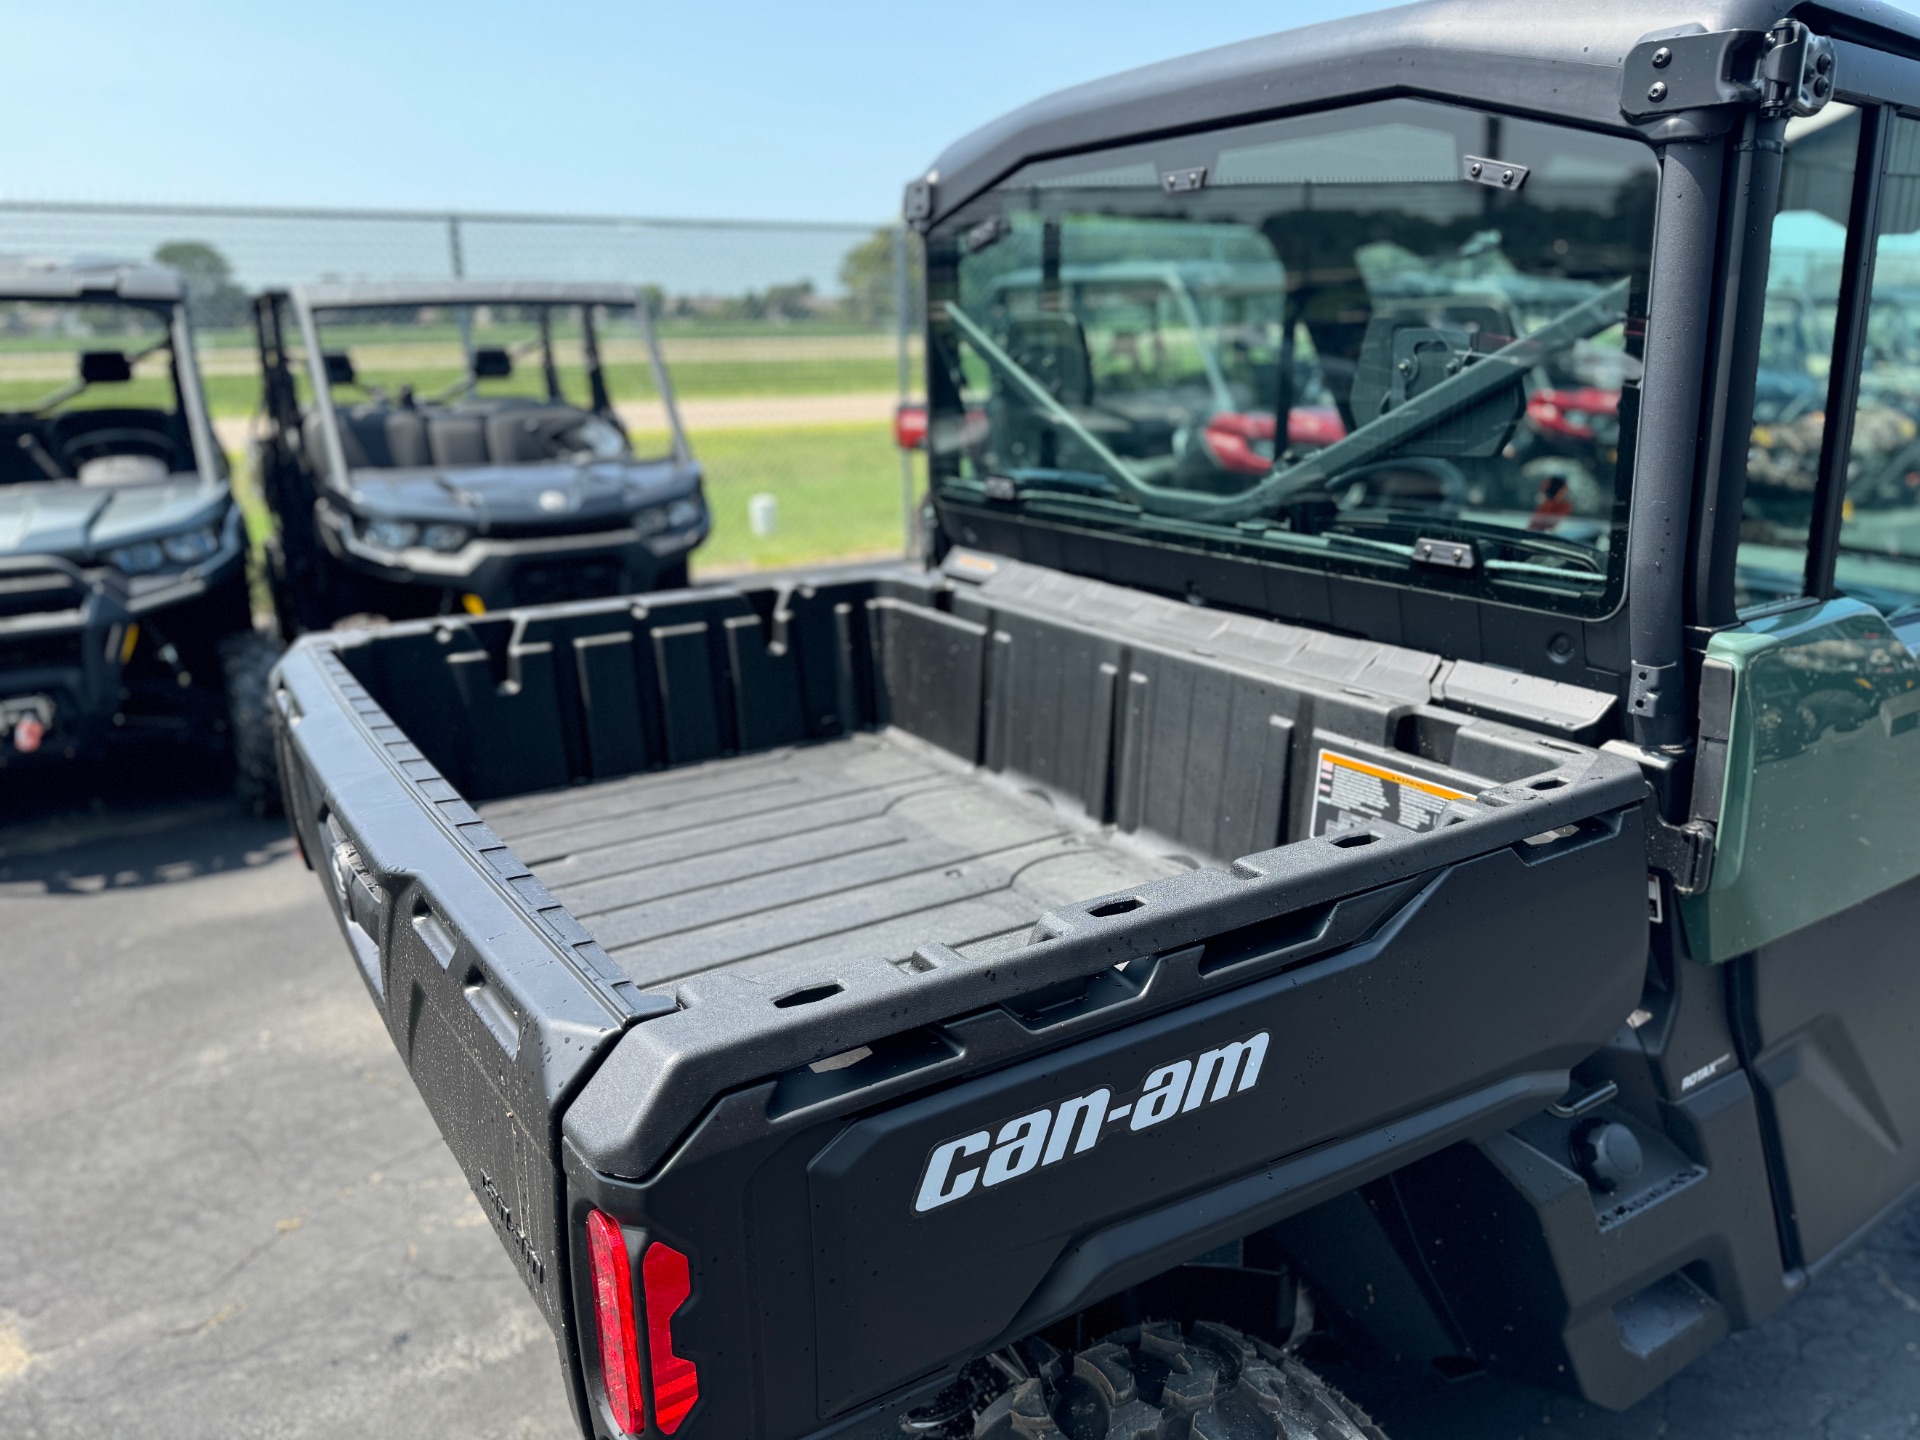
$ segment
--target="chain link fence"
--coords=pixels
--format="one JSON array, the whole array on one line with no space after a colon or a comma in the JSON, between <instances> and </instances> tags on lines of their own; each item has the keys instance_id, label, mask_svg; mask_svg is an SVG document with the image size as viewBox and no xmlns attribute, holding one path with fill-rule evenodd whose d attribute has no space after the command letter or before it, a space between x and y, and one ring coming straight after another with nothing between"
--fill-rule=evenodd
<instances>
[{"instance_id":1,"label":"chain link fence","mask_svg":"<svg viewBox=\"0 0 1920 1440\"><path fill-rule=\"evenodd\" d=\"M215 428L243 476L242 455L260 396L248 297L263 289L317 281L429 279L599 280L641 285L653 301L668 364L694 453L704 464L716 528L695 560L696 575L902 553L911 530L914 471L892 444L893 407L920 388L917 254L896 226L797 222L700 221L636 217L0 202L0 254L24 258L165 259L188 275ZM22 340L0 336L8 383L38 384ZM634 427L660 423L648 381L622 401ZM239 486L258 534L266 521L244 478Z\"/></svg>"}]
</instances>

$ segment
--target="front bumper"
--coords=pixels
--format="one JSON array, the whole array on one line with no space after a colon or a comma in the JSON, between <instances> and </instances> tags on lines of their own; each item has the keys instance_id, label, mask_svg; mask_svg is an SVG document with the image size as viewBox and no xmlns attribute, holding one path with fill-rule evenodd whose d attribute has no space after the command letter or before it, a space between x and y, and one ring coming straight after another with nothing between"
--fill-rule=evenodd
<instances>
[{"instance_id":1,"label":"front bumper","mask_svg":"<svg viewBox=\"0 0 1920 1440\"><path fill-rule=\"evenodd\" d=\"M203 563L169 575L130 578L109 567L85 567L53 555L0 558L0 766L14 766L40 759L67 758L91 749L113 732L125 693L123 674L139 625L160 628L166 616L211 599L226 600L219 592L244 585L244 553L234 524L220 551ZM44 733L31 751L22 751L14 741L20 721L31 717Z\"/></svg>"},{"instance_id":2,"label":"front bumper","mask_svg":"<svg viewBox=\"0 0 1920 1440\"><path fill-rule=\"evenodd\" d=\"M0 560L0 702L0 763L18 762L33 754L71 754L109 722L119 696L123 646L132 618L123 578L112 572L90 574L70 562L50 556ZM30 749L15 747L19 725L30 718L45 732Z\"/></svg>"},{"instance_id":3,"label":"front bumper","mask_svg":"<svg viewBox=\"0 0 1920 1440\"><path fill-rule=\"evenodd\" d=\"M516 538L478 536L450 555L418 546L397 552L368 544L357 534L350 516L324 501L317 508L320 535L330 554L348 567L388 583L429 587L478 597L487 609L648 591L704 541L711 530L711 517L703 505L700 521L691 526L644 536L634 527Z\"/></svg>"}]
</instances>

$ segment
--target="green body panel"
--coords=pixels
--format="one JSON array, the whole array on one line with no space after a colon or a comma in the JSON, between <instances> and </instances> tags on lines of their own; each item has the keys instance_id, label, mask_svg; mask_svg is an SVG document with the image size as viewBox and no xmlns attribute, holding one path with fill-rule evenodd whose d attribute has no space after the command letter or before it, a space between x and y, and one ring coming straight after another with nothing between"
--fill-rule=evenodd
<instances>
[{"instance_id":1,"label":"green body panel","mask_svg":"<svg viewBox=\"0 0 1920 1440\"><path fill-rule=\"evenodd\" d=\"M1692 954L1719 963L1831 916L1920 873L1920 665L1878 611L1856 600L1840 599L1767 616L1711 638L1706 658L1732 668L1734 683L1724 791L1717 827L1715 868L1708 892L1683 902L1683 917Z\"/></svg>"}]
</instances>

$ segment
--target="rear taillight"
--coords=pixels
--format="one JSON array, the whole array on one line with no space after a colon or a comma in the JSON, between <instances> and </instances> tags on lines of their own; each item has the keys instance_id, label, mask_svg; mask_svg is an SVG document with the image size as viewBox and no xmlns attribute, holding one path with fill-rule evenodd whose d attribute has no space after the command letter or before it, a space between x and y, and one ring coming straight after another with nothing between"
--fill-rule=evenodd
<instances>
[{"instance_id":1,"label":"rear taillight","mask_svg":"<svg viewBox=\"0 0 1920 1440\"><path fill-rule=\"evenodd\" d=\"M902 449L923 449L926 445L929 421L928 410L924 404L901 404L895 410L894 429L896 445Z\"/></svg>"},{"instance_id":2,"label":"rear taillight","mask_svg":"<svg viewBox=\"0 0 1920 1440\"><path fill-rule=\"evenodd\" d=\"M628 1248L620 1227L608 1214L594 1209L587 1217L588 1246L604 1389L615 1424L624 1435L640 1435L644 1428L639 1342ZM671 1321L691 1294L690 1266L685 1253L658 1241L647 1246L642 1263L653 1418L659 1432L674 1434L699 1398L698 1372L694 1362L674 1352Z\"/></svg>"},{"instance_id":3,"label":"rear taillight","mask_svg":"<svg viewBox=\"0 0 1920 1440\"><path fill-rule=\"evenodd\" d=\"M643 1263L654 1415L659 1430L672 1435L699 1397L698 1372L693 1362L674 1353L671 1326L672 1317L691 1294L690 1269L686 1255L658 1241L648 1246Z\"/></svg>"},{"instance_id":4,"label":"rear taillight","mask_svg":"<svg viewBox=\"0 0 1920 1440\"><path fill-rule=\"evenodd\" d=\"M624 1434L639 1435L644 1427L639 1364L639 1344L636 1330L629 1258L625 1242L617 1222L597 1209L588 1215L587 1232L603 1383L613 1420Z\"/></svg>"}]
</instances>

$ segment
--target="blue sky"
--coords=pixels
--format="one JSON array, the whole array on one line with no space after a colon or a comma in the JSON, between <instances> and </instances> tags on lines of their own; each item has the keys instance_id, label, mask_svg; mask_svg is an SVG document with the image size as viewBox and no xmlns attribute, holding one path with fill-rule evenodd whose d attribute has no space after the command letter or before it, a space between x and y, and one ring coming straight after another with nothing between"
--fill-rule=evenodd
<instances>
[{"instance_id":1,"label":"blue sky","mask_svg":"<svg viewBox=\"0 0 1920 1440\"><path fill-rule=\"evenodd\" d=\"M1062 4L1037 0L972 0L959 5L774 0L503 3L499 0L348 0L300 7L266 0L64 0L7 7L8 75L0 100L7 143L0 198L489 209L725 217L878 220L895 213L901 184L966 130L1047 91L1179 53L1381 7L1372 0L1108 0Z\"/></svg>"},{"instance_id":2,"label":"blue sky","mask_svg":"<svg viewBox=\"0 0 1920 1440\"><path fill-rule=\"evenodd\" d=\"M1201 0L1104 0L1099 5L983 0L948 6L839 0L827 5L768 0L508 4L487 0L292 5L255 0L64 0L7 7L8 81L0 90L7 159L0 171L0 198L441 207L705 216L880 220L896 211L901 186L951 140L1013 106L1053 89L1179 53L1380 6L1367 0Z\"/></svg>"}]
</instances>

